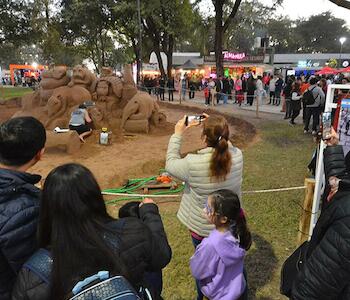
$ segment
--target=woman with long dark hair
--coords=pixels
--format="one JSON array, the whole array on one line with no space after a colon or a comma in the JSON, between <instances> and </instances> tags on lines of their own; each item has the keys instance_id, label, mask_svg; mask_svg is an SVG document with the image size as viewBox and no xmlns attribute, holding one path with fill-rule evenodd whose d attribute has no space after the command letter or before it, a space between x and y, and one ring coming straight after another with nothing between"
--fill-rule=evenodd
<instances>
[{"instance_id":1,"label":"woman with long dark hair","mask_svg":"<svg viewBox=\"0 0 350 300\"><path fill-rule=\"evenodd\" d=\"M202 126L202 137L206 147L195 154L189 154L185 157L181 158L180 151L183 133L189 128L199 124L195 121L186 126L185 117L178 122L175 127L175 132L170 139L166 159L166 171L185 182L185 188L177 216L182 223L189 229L194 246L197 247L203 239L209 235L210 231L214 229L214 225L209 223L202 213L209 195L213 192L220 189L227 189L232 191L241 197L241 189L243 165L243 158L241 150L233 146L229 139L230 135L228 123L224 117L217 115L205 116ZM198 287L198 300L204 299Z\"/></svg>"},{"instance_id":2,"label":"woman with long dark hair","mask_svg":"<svg viewBox=\"0 0 350 300\"><path fill-rule=\"evenodd\" d=\"M24 266L19 275L13 293L13 299L30 299L41 300L47 299L60 300L65 299L77 282L102 270L108 271L113 275L123 275L137 290L143 283L143 275L146 268L149 270L162 268L170 261L171 253L157 207L149 198L140 208L140 220L135 218L116 220L108 215L99 185L91 172L84 166L77 164L67 164L58 167L50 172L45 182L42 195L38 229L39 248L48 250L53 261L49 286L36 274Z\"/></svg>"}]
</instances>

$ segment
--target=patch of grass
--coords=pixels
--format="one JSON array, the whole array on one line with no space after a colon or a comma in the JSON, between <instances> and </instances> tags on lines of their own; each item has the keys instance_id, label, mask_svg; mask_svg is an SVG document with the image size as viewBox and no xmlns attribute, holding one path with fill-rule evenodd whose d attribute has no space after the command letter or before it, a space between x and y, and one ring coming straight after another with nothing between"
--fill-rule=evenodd
<instances>
[{"instance_id":1,"label":"patch of grass","mask_svg":"<svg viewBox=\"0 0 350 300\"><path fill-rule=\"evenodd\" d=\"M246 267L248 275L250 299L287 299L279 294L280 269L283 262L291 253L295 249L300 211L298 204L303 201L304 191L298 191L244 195L243 200L254 242L246 257ZM303 135L301 126L291 127L283 123L271 122L263 124L259 129L260 137L258 141L244 150L244 172L243 191L252 190L298 186L303 186L305 176L308 176L307 167L314 147L311 137ZM173 259L163 272L164 290L163 295L165 300L186 300L195 299L196 292L189 268L189 260L194 251L188 231L176 218L178 203L159 204L168 238L173 251Z\"/></svg>"},{"instance_id":2,"label":"patch of grass","mask_svg":"<svg viewBox=\"0 0 350 300\"><path fill-rule=\"evenodd\" d=\"M26 94L34 92L33 91L33 90L29 88L17 87L5 87L7 88L0 87L0 99L5 100L6 100L17 97L21 97Z\"/></svg>"}]
</instances>

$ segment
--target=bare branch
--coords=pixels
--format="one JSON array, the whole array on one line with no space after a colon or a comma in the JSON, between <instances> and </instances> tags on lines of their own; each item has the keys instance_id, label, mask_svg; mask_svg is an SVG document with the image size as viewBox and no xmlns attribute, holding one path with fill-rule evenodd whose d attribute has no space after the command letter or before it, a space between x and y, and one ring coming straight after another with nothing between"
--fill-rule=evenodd
<instances>
[{"instance_id":1,"label":"bare branch","mask_svg":"<svg viewBox=\"0 0 350 300\"><path fill-rule=\"evenodd\" d=\"M242 1L243 0L236 0L231 12L224 24L223 27L223 32L225 32L230 24L231 24L232 21L236 15L238 11L240 5Z\"/></svg>"},{"instance_id":2,"label":"bare branch","mask_svg":"<svg viewBox=\"0 0 350 300\"><path fill-rule=\"evenodd\" d=\"M328 0L331 2L337 5L338 6L348 9L350 9L350 1L344 0Z\"/></svg>"}]
</instances>

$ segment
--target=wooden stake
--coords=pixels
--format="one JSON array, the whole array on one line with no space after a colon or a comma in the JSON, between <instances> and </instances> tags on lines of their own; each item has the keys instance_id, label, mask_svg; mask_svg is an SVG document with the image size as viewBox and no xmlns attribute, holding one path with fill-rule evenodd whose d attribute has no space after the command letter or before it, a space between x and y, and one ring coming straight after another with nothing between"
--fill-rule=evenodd
<instances>
[{"instance_id":1,"label":"wooden stake","mask_svg":"<svg viewBox=\"0 0 350 300\"><path fill-rule=\"evenodd\" d=\"M306 178L305 180L305 184L306 188L305 191L305 195L302 212L299 224L299 230L298 234L297 241L298 246L309 239L309 233L311 214L313 201L315 185L315 179L311 178Z\"/></svg>"}]
</instances>

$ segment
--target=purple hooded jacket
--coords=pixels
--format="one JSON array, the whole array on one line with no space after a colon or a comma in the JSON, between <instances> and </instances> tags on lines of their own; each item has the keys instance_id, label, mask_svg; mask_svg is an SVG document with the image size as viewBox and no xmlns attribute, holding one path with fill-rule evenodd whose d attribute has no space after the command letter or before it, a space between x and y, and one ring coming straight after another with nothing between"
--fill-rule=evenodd
<instances>
[{"instance_id":1,"label":"purple hooded jacket","mask_svg":"<svg viewBox=\"0 0 350 300\"><path fill-rule=\"evenodd\" d=\"M234 300L239 298L245 290L246 284L243 274L243 266L245 253L246 251L239 246L239 241L228 231L224 233L214 230L213 230L208 237L203 240L196 250L190 261L191 270L194 277L200 281L202 293L211 300Z\"/></svg>"}]
</instances>

